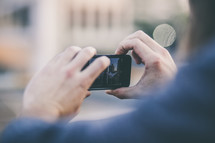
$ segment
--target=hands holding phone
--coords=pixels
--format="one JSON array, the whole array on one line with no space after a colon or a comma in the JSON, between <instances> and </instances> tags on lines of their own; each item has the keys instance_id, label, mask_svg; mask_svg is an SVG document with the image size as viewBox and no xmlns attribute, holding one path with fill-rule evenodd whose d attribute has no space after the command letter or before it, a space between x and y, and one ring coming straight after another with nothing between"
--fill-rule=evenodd
<instances>
[{"instance_id":1,"label":"hands holding phone","mask_svg":"<svg viewBox=\"0 0 215 143\"><path fill-rule=\"evenodd\" d=\"M61 117L68 116L74 116L78 112L82 102L90 93L88 90L91 85L94 81L110 64L110 60L106 57L101 57L97 59L83 71L82 69L89 60L96 54L96 49L89 47L82 49L78 47L70 47L63 52L52 60L37 74L33 78L27 87L24 95L22 116L26 117L33 117L42 119L48 121L54 121Z\"/></svg>"},{"instance_id":2,"label":"hands holding phone","mask_svg":"<svg viewBox=\"0 0 215 143\"><path fill-rule=\"evenodd\" d=\"M151 38L143 32L142 31L138 31L133 34L130 35L121 42L119 47L116 51L115 54L119 55L126 54L131 50L132 51L132 55L135 60L137 64L141 64L141 63L145 65L145 70L143 73L142 77L138 83L135 86L127 88L120 88L115 90L107 91L106 93L113 95L121 99L137 98L141 95L143 95L148 92L154 89L155 86L163 85L164 84L171 80L174 76L176 74L177 68L171 56L168 51L164 48L162 47Z\"/></svg>"},{"instance_id":3,"label":"hands holding phone","mask_svg":"<svg viewBox=\"0 0 215 143\"><path fill-rule=\"evenodd\" d=\"M83 101L90 93L88 90L97 77L109 66L110 60L106 57L99 57L92 63L86 69L82 70L86 63L96 54L96 49L89 47L82 49L78 47L72 47L67 49L48 63L38 74L36 74L27 87L24 94L22 116L26 117L34 117L49 121L54 121L65 116L74 116L78 111ZM167 50L162 47L142 31L132 34L122 41L119 47L116 51L116 55L121 55L126 54L130 49L137 64L145 63L145 70L142 77L138 83L138 84L132 87L122 88L106 92L108 93L122 99L129 98L137 98L136 96L148 91L148 89L153 88L157 84L162 84L172 79L176 73L177 69L175 64Z\"/></svg>"}]
</instances>

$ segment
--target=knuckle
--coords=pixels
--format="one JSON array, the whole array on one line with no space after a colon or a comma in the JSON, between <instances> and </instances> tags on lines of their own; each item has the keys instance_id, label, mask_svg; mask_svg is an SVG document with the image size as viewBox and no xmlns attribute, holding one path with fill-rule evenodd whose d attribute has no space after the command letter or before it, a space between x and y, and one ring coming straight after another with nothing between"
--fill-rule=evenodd
<instances>
[{"instance_id":1,"label":"knuckle","mask_svg":"<svg viewBox=\"0 0 215 143\"><path fill-rule=\"evenodd\" d=\"M81 89L86 90L90 82L89 79L83 79L81 83L80 84Z\"/></svg>"},{"instance_id":2,"label":"knuckle","mask_svg":"<svg viewBox=\"0 0 215 143\"><path fill-rule=\"evenodd\" d=\"M94 55L96 51L95 48L89 47L87 47L83 49L83 53L84 51L87 55L91 54L89 55Z\"/></svg>"},{"instance_id":3,"label":"knuckle","mask_svg":"<svg viewBox=\"0 0 215 143\"><path fill-rule=\"evenodd\" d=\"M81 50L81 48L79 47L74 46L67 48L67 50L65 51L70 52L77 52Z\"/></svg>"},{"instance_id":4,"label":"knuckle","mask_svg":"<svg viewBox=\"0 0 215 143\"><path fill-rule=\"evenodd\" d=\"M86 60L90 59L94 54L95 56L95 50L92 49L94 48L84 48L81 53L82 54L82 58Z\"/></svg>"},{"instance_id":5,"label":"knuckle","mask_svg":"<svg viewBox=\"0 0 215 143\"><path fill-rule=\"evenodd\" d=\"M152 63L153 67L160 69L162 65L162 61L161 57L157 56L156 56L153 61Z\"/></svg>"},{"instance_id":6,"label":"knuckle","mask_svg":"<svg viewBox=\"0 0 215 143\"><path fill-rule=\"evenodd\" d=\"M90 60L90 56L86 54L81 53L83 54L79 57L78 62L82 63L84 63L82 64L86 63L88 63L86 62ZM80 64L76 64L75 62L72 63L77 66L76 67L76 69L79 65Z\"/></svg>"},{"instance_id":7,"label":"knuckle","mask_svg":"<svg viewBox=\"0 0 215 143\"><path fill-rule=\"evenodd\" d=\"M79 52L81 49L80 47L70 47L66 49L62 56L63 59L66 59L71 57L71 53L73 55Z\"/></svg>"},{"instance_id":8,"label":"knuckle","mask_svg":"<svg viewBox=\"0 0 215 143\"><path fill-rule=\"evenodd\" d=\"M135 35L138 37L140 37L144 35L144 32L141 30L137 30L139 31L135 32Z\"/></svg>"},{"instance_id":9,"label":"knuckle","mask_svg":"<svg viewBox=\"0 0 215 143\"><path fill-rule=\"evenodd\" d=\"M92 57L89 53L85 52L83 52L82 55L81 60L83 61L87 61Z\"/></svg>"},{"instance_id":10,"label":"knuckle","mask_svg":"<svg viewBox=\"0 0 215 143\"><path fill-rule=\"evenodd\" d=\"M133 40L134 45L137 46L141 45L142 41L140 39L136 38Z\"/></svg>"},{"instance_id":11,"label":"knuckle","mask_svg":"<svg viewBox=\"0 0 215 143\"><path fill-rule=\"evenodd\" d=\"M118 47L116 51L117 52L122 52L120 54L127 52L126 46L127 48L126 42L129 42L125 40L125 41L120 42Z\"/></svg>"},{"instance_id":12,"label":"knuckle","mask_svg":"<svg viewBox=\"0 0 215 143\"><path fill-rule=\"evenodd\" d=\"M119 43L119 47L122 48L124 47L124 41L123 41Z\"/></svg>"},{"instance_id":13,"label":"knuckle","mask_svg":"<svg viewBox=\"0 0 215 143\"><path fill-rule=\"evenodd\" d=\"M162 51L162 53L164 56L168 56L169 55L169 51L167 49L163 48Z\"/></svg>"},{"instance_id":14,"label":"knuckle","mask_svg":"<svg viewBox=\"0 0 215 143\"><path fill-rule=\"evenodd\" d=\"M123 93L119 91L121 90L115 90L113 93L113 95L120 99L125 99L125 94L127 93Z\"/></svg>"},{"instance_id":15,"label":"knuckle","mask_svg":"<svg viewBox=\"0 0 215 143\"><path fill-rule=\"evenodd\" d=\"M66 79L74 77L76 71L74 67L75 66L70 67L69 69L67 68L68 69L63 69L62 74L63 72L63 74Z\"/></svg>"}]
</instances>

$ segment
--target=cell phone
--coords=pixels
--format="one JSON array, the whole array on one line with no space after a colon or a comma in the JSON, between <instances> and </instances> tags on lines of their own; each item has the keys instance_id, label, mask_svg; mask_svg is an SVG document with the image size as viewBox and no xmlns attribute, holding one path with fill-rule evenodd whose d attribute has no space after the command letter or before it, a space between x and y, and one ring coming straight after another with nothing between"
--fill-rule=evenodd
<instances>
[{"instance_id":1,"label":"cell phone","mask_svg":"<svg viewBox=\"0 0 215 143\"><path fill-rule=\"evenodd\" d=\"M122 87L127 87L130 85L131 69L131 57L128 55L105 55L106 56L110 59L111 62L109 67L103 72L100 75L95 81L92 85L89 90L103 90L116 89ZM99 55L95 56L89 61L85 67L92 63L96 58L103 56L103 55Z\"/></svg>"}]
</instances>

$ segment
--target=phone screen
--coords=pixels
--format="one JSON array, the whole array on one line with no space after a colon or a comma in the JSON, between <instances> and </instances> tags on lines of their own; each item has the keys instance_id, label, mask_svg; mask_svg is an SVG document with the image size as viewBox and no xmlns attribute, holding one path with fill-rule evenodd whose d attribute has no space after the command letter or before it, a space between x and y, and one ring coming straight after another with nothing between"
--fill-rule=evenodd
<instances>
[{"instance_id":1,"label":"phone screen","mask_svg":"<svg viewBox=\"0 0 215 143\"><path fill-rule=\"evenodd\" d=\"M109 67L97 78L91 87L90 90L101 90L110 89L114 89L122 87L128 87L130 84L131 63L131 57L127 55L107 55L111 62ZM88 65L93 62L96 58L101 57L99 56L95 56L89 61Z\"/></svg>"}]
</instances>

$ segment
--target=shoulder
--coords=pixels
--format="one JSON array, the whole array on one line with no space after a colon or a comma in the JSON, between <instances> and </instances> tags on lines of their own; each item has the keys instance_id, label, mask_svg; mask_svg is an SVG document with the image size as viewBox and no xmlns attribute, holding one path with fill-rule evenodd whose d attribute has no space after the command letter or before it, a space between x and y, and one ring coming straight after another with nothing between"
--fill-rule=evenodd
<instances>
[{"instance_id":1,"label":"shoulder","mask_svg":"<svg viewBox=\"0 0 215 143\"><path fill-rule=\"evenodd\" d=\"M215 69L215 38L214 38L211 40L206 44L202 46L201 46L200 50L201 49L195 56L191 58L190 63L196 66L201 66L205 67L209 65L211 65L213 66L209 68L213 68L214 67Z\"/></svg>"}]
</instances>

